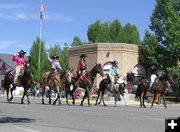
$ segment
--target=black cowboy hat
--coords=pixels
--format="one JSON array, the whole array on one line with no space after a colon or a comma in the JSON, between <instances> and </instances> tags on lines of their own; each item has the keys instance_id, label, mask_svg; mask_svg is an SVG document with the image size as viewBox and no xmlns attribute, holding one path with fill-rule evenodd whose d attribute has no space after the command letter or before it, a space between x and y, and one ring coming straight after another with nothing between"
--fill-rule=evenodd
<instances>
[{"instance_id":1,"label":"black cowboy hat","mask_svg":"<svg viewBox=\"0 0 180 132\"><path fill-rule=\"evenodd\" d=\"M53 59L59 59L59 56L53 55L55 56L50 57Z\"/></svg>"},{"instance_id":2,"label":"black cowboy hat","mask_svg":"<svg viewBox=\"0 0 180 132\"><path fill-rule=\"evenodd\" d=\"M79 57L81 58L85 57L89 57L85 54L81 54Z\"/></svg>"},{"instance_id":3,"label":"black cowboy hat","mask_svg":"<svg viewBox=\"0 0 180 132\"><path fill-rule=\"evenodd\" d=\"M19 50L21 51L17 53L22 54L26 55L25 54L27 53L23 50Z\"/></svg>"},{"instance_id":4,"label":"black cowboy hat","mask_svg":"<svg viewBox=\"0 0 180 132\"><path fill-rule=\"evenodd\" d=\"M112 61L111 64L117 64L119 62L115 61Z\"/></svg>"}]
</instances>

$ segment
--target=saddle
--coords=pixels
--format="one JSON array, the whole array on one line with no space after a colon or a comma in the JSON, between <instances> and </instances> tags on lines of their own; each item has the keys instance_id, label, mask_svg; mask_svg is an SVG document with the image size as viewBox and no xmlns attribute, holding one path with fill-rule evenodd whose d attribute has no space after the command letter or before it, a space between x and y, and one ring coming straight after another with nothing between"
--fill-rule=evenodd
<instances>
[{"instance_id":1,"label":"saddle","mask_svg":"<svg viewBox=\"0 0 180 132\"><path fill-rule=\"evenodd\" d=\"M18 77L23 75L24 74L24 70L22 68L19 73ZM10 74L14 77L16 72L14 71L16 70L12 70L11 72L10 70Z\"/></svg>"}]
</instances>

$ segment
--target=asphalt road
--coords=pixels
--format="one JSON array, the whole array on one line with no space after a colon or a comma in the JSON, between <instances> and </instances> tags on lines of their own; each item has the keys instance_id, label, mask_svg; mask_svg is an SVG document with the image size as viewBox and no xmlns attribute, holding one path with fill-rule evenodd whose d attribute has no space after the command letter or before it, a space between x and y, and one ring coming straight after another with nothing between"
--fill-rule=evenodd
<instances>
[{"instance_id":1,"label":"asphalt road","mask_svg":"<svg viewBox=\"0 0 180 132\"><path fill-rule=\"evenodd\" d=\"M153 109L147 108L140 108L139 106L133 105L126 107L123 105L115 107L111 106L103 107L105 106L95 106L93 105L89 107L85 104L85 106L68 106L64 104L55 106L46 104L47 105L41 105L41 100L37 98L35 99L31 99L31 105L25 104L20 104L20 98L15 98L11 104L7 103L6 97L0 96L0 132L165 132L165 118L174 117L180 117L180 105L169 105L167 109L164 109L163 105L157 106L156 104Z\"/></svg>"}]
</instances>

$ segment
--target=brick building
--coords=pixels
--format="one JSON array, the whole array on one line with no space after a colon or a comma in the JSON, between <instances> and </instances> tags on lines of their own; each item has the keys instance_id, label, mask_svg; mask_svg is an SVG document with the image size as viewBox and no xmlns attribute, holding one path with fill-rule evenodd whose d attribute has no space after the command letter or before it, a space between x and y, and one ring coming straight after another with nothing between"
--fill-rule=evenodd
<instances>
[{"instance_id":1,"label":"brick building","mask_svg":"<svg viewBox=\"0 0 180 132\"><path fill-rule=\"evenodd\" d=\"M103 66L105 72L108 72L108 70L111 66L111 61L115 60L119 62L118 64L120 75L125 76L126 76L127 72L130 71L134 71L132 70L136 67L136 69L137 69L139 57L139 51L138 46L134 44L118 43L97 43L93 44L89 44L80 46L76 46L69 49L69 67L73 67L76 71L76 69L80 54L82 54L83 53L88 55L87 60L87 62L90 70L96 63L101 63ZM95 84L96 87L101 78L97 78ZM144 72L140 74L145 74L144 71L146 70L142 69L143 70L139 69L139 71ZM137 70L133 70L135 71L137 71Z\"/></svg>"}]
</instances>

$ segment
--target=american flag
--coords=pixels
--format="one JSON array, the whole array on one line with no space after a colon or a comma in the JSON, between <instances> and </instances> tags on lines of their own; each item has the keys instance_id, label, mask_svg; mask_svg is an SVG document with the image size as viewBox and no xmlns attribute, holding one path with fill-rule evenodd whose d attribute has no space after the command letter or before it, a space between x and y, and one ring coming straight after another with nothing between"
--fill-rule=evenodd
<instances>
[{"instance_id":1,"label":"american flag","mask_svg":"<svg viewBox=\"0 0 180 132\"><path fill-rule=\"evenodd\" d=\"M42 14L44 10L44 6L43 3L41 3L40 8L40 19L43 20L43 14Z\"/></svg>"}]
</instances>

